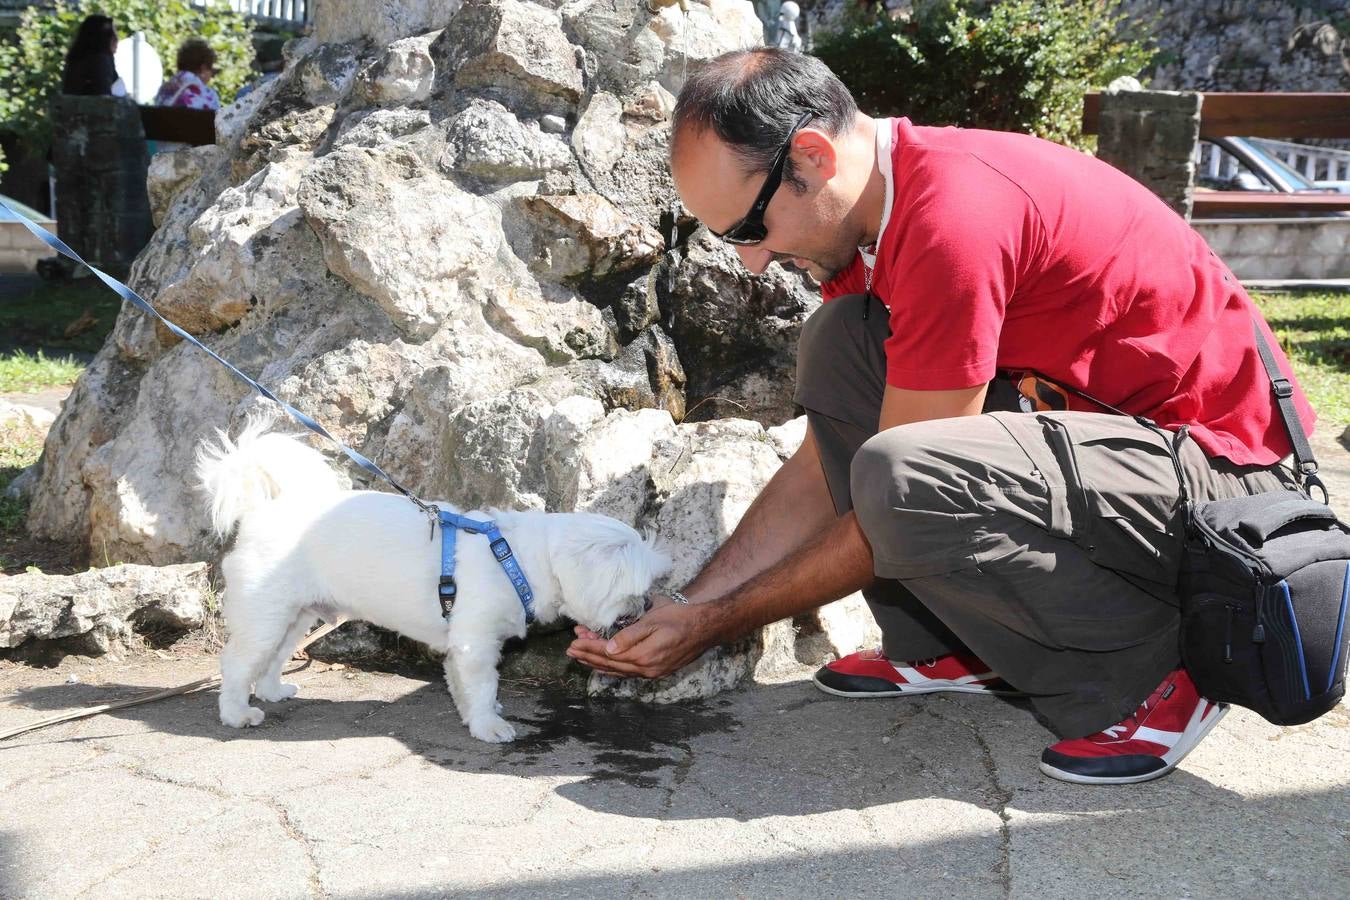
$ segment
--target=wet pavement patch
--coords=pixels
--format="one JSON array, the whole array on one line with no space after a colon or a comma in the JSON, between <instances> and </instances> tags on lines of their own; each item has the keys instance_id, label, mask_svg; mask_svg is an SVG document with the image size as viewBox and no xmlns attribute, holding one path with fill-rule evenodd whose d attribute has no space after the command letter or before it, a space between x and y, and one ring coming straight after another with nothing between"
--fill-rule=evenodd
<instances>
[{"instance_id":1,"label":"wet pavement patch","mask_svg":"<svg viewBox=\"0 0 1350 900\"><path fill-rule=\"evenodd\" d=\"M523 764L534 764L570 740L576 740L597 751L592 779L623 781L641 787L655 787L658 780L648 774L678 762L672 750L687 751L689 739L705 734L732 730L740 724L730 713L713 709L706 704L653 705L630 700L588 697L555 689L546 689L537 697L538 716L513 716L514 720L533 729L505 748L511 756L520 756Z\"/></svg>"}]
</instances>

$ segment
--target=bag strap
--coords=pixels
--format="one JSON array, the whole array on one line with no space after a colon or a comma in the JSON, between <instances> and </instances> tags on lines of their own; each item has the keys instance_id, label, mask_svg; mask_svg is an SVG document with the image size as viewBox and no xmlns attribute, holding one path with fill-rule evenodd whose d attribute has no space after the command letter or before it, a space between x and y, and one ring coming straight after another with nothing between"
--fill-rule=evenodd
<instances>
[{"instance_id":1,"label":"bag strap","mask_svg":"<svg viewBox=\"0 0 1350 900\"><path fill-rule=\"evenodd\" d=\"M1329 492L1317 474L1318 464L1299 418L1293 397L1293 384L1280 370L1270 347L1254 317L1252 321L1258 351L1271 384L1271 390L1276 402L1276 408L1293 448L1296 481L1308 496L1312 496L1311 490L1315 488L1321 493L1321 503L1329 503ZM1073 395L1111 412L1132 418L1147 428L1161 435L1169 434L1147 417L1131 414L1098 399L1072 386L1030 370L1031 374ZM1178 447L1187 427L1183 426L1172 446ZM1186 502L1184 478L1182 478L1182 500ZM1180 478L1179 459L1174 457Z\"/></svg>"},{"instance_id":2,"label":"bag strap","mask_svg":"<svg viewBox=\"0 0 1350 900\"><path fill-rule=\"evenodd\" d=\"M1326 487L1317 475L1319 467L1300 420L1294 401L1294 391L1292 383L1280 371L1273 352L1260 329L1254 317L1252 322L1259 353L1269 379L1277 410L1291 442L1297 475L1306 490L1315 486L1322 492L1324 504L1329 499Z\"/></svg>"}]
</instances>

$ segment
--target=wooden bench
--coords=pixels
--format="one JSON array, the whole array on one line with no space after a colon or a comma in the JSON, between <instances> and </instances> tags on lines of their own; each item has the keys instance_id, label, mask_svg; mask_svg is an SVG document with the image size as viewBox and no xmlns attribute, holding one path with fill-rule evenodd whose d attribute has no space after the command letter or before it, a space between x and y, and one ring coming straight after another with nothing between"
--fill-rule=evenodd
<instances>
[{"instance_id":1,"label":"wooden bench","mask_svg":"<svg viewBox=\"0 0 1350 900\"><path fill-rule=\"evenodd\" d=\"M1201 108L1200 137L1262 137L1288 139L1317 138L1350 138L1350 93L1284 93L1204 92ZM1273 217L1321 212L1350 210L1350 194L1276 193L1233 191L1194 191L1193 196L1193 216L1222 216L1235 213L1258 213ZM1082 125L1083 134L1099 134L1101 94L1089 92L1084 98Z\"/></svg>"}]
</instances>

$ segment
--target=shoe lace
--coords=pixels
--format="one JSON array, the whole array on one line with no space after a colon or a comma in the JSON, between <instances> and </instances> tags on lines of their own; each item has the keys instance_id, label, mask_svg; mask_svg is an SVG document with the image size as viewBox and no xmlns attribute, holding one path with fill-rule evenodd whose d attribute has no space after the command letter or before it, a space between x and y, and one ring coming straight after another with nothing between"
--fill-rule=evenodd
<instances>
[{"instance_id":1,"label":"shoe lace","mask_svg":"<svg viewBox=\"0 0 1350 900\"><path fill-rule=\"evenodd\" d=\"M1149 700L1146 699L1135 713L1123 721L1102 730L1099 734L1112 739L1117 739L1123 737L1139 725L1142 719L1149 709Z\"/></svg>"}]
</instances>

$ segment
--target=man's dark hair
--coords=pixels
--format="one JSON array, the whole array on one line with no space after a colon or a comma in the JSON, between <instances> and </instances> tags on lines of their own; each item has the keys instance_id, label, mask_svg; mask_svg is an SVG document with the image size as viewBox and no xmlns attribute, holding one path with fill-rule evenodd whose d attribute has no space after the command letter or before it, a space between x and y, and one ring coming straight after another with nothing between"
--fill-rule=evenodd
<instances>
[{"instance_id":1,"label":"man's dark hair","mask_svg":"<svg viewBox=\"0 0 1350 900\"><path fill-rule=\"evenodd\" d=\"M766 173L795 123L808 111L816 115L807 125L820 128L834 138L852 128L858 111L856 103L846 87L823 62L813 56L772 48L728 52L701 65L690 75L681 89L674 113L673 134L675 140L688 131L710 130L736 153L749 173ZM789 157L783 179L799 192L806 189Z\"/></svg>"},{"instance_id":2,"label":"man's dark hair","mask_svg":"<svg viewBox=\"0 0 1350 900\"><path fill-rule=\"evenodd\" d=\"M198 38L192 38L183 42L177 51L176 64L177 71L185 71L199 73L204 66L214 68L217 55L205 40Z\"/></svg>"}]
</instances>

